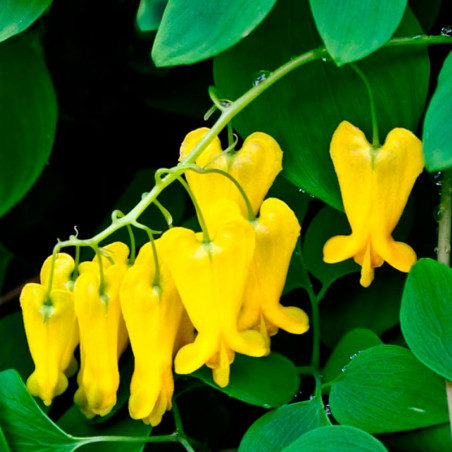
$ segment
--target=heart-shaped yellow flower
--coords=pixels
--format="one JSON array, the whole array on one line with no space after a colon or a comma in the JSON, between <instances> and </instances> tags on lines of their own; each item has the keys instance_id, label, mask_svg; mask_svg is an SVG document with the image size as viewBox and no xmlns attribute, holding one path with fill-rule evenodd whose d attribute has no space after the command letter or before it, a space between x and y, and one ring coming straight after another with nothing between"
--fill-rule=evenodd
<instances>
[{"instance_id":1,"label":"heart-shaped yellow flower","mask_svg":"<svg viewBox=\"0 0 452 452\"><path fill-rule=\"evenodd\" d=\"M282 152L277 142L270 136L261 132L255 132L246 138L241 149L236 151L223 152L218 136L210 143L196 161L197 166L207 169L218 169L228 173L237 180L244 190L248 197L254 213L256 215L263 200L277 175L282 170ZM228 199L234 201L238 204L243 215L247 216L247 208L242 196L236 186L226 177L220 174L200 174L193 171L186 171L186 177L203 214L208 215L208 210L210 205L220 199ZM208 132L209 128L200 128L189 133L185 138L180 151L180 160L183 160ZM206 219L208 226L210 221Z\"/></svg>"},{"instance_id":2,"label":"heart-shaped yellow flower","mask_svg":"<svg viewBox=\"0 0 452 452\"><path fill-rule=\"evenodd\" d=\"M213 377L218 386L225 387L229 381L229 367L235 352L257 357L266 355L267 351L264 337L255 330L238 331L238 318L242 303L244 289L254 251L255 235L253 226L243 218L236 203L226 200L220 200L213 208L212 216L219 227L209 243L203 241L203 234L179 227L173 228L166 232L161 239L164 245L165 258L188 314L198 334L194 342L181 348L175 357L175 372L182 374L190 374L205 364L213 369Z\"/></svg>"},{"instance_id":3,"label":"heart-shaped yellow flower","mask_svg":"<svg viewBox=\"0 0 452 452\"><path fill-rule=\"evenodd\" d=\"M402 272L408 272L417 259L415 252L409 245L394 240L391 235L401 216L415 181L423 169L422 143L414 134L403 128L393 129L388 135L384 144L376 149L367 141L364 132L344 120L333 134L330 152L338 178L345 210L352 232L350 236L337 236L328 240L324 247L324 261L328 263L336 263L352 257L362 267L360 283L367 288L374 279L374 268L382 265L384 261Z\"/></svg>"},{"instance_id":4,"label":"heart-shaped yellow flower","mask_svg":"<svg viewBox=\"0 0 452 452\"><path fill-rule=\"evenodd\" d=\"M288 205L276 198L268 198L262 204L259 217L253 223L256 239L256 245L248 279L245 288L243 305L239 320L240 329L256 328L265 336L272 335L280 328L294 334L301 334L307 331L309 327L308 317L301 309L292 306L284 307L279 302L285 281L291 257L300 233L300 226L295 215ZM269 347L269 339L266 339Z\"/></svg>"},{"instance_id":5,"label":"heart-shaped yellow flower","mask_svg":"<svg viewBox=\"0 0 452 452\"><path fill-rule=\"evenodd\" d=\"M68 288L74 265L72 257L64 253L58 253L55 257L53 268L52 287L49 295L48 290L50 270L52 266L53 255L46 259L41 270L41 284L30 283L24 286L20 298L26 334L31 355L36 368L27 381L27 387L32 394L41 398L46 405L50 405L54 397L64 392L68 384L67 377L74 373L77 365L73 355L74 350L78 343L78 331L74 308L73 294Z\"/></svg>"},{"instance_id":6,"label":"heart-shaped yellow flower","mask_svg":"<svg viewBox=\"0 0 452 452\"><path fill-rule=\"evenodd\" d=\"M79 405L86 416L91 417L98 415L104 416L110 412L116 402L116 394L119 384L118 360L127 343L127 334L121 312L119 297L119 288L127 269L127 246L118 241L104 248L104 252L111 258L110 262L106 257L102 258L104 280L102 287L98 262L88 262L80 266L81 275L77 278L74 289L75 309L79 325L80 339L81 368L77 379L79 386L73 400Z\"/></svg>"},{"instance_id":7,"label":"heart-shaped yellow flower","mask_svg":"<svg viewBox=\"0 0 452 452\"><path fill-rule=\"evenodd\" d=\"M121 306L128 331L135 360L134 372L132 378L130 390L129 408L130 416L134 419L141 419L146 423L155 426L159 424L165 411L171 410L174 387L172 368L173 356L179 344L179 335L189 321L170 273L162 258L159 239L155 242L159 260L159 280L158 285L154 285L155 272L155 263L151 243L147 244L141 249L134 265L127 271L120 292ZM190 339L193 340L193 332Z\"/></svg>"}]
</instances>

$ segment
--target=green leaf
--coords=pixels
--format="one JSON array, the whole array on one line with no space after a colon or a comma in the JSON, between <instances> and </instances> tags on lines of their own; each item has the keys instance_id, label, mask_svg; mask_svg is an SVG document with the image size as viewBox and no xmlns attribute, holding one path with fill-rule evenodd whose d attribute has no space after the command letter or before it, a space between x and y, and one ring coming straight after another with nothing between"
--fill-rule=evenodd
<instances>
[{"instance_id":1,"label":"green leaf","mask_svg":"<svg viewBox=\"0 0 452 452\"><path fill-rule=\"evenodd\" d=\"M420 259L411 270L408 276L403 294L400 317L402 332L407 343L417 358L424 364L435 372L452 381L452 326L450 320L452 316L452 269L431 259Z\"/></svg>"},{"instance_id":2,"label":"green leaf","mask_svg":"<svg viewBox=\"0 0 452 452\"><path fill-rule=\"evenodd\" d=\"M311 222L307 230L303 243L303 255L307 268L315 277L321 281L325 291L336 279L348 274L360 271L360 266L351 259L346 261L334 264L328 264L323 261L323 248L327 240L335 235L348 234L352 233L345 214L327 206L320 211Z\"/></svg>"},{"instance_id":3,"label":"green leaf","mask_svg":"<svg viewBox=\"0 0 452 452\"><path fill-rule=\"evenodd\" d=\"M282 452L331 452L335 451L348 452L388 452L382 443L367 433L354 427L346 426L324 426L308 432L295 441L290 445L282 450Z\"/></svg>"},{"instance_id":4,"label":"green leaf","mask_svg":"<svg viewBox=\"0 0 452 452\"><path fill-rule=\"evenodd\" d=\"M0 373L0 422L6 438L11 448L21 452L34 452L38 450L42 452L69 452L77 449L77 440L69 436L55 424L42 412L25 387L19 375L14 370L8 370Z\"/></svg>"},{"instance_id":5,"label":"green leaf","mask_svg":"<svg viewBox=\"0 0 452 452\"><path fill-rule=\"evenodd\" d=\"M58 426L71 434L80 437L88 438L95 436L116 436L145 437L149 436L152 429L151 425L146 425L140 420L132 420L126 413L116 416L107 423L97 424L92 424L80 411L79 406L72 406L69 410L68 409L58 421ZM83 452L139 452L143 450L143 443L113 442L101 442L103 443L94 442L83 447Z\"/></svg>"},{"instance_id":6,"label":"green leaf","mask_svg":"<svg viewBox=\"0 0 452 452\"><path fill-rule=\"evenodd\" d=\"M332 382L329 402L333 415L339 423L352 425L372 433L381 433L408 430L440 424L448 421L448 415L444 380L422 365L409 350L399 346L389 345L379 345L363 351L354 359L348 365L340 378Z\"/></svg>"},{"instance_id":7,"label":"green leaf","mask_svg":"<svg viewBox=\"0 0 452 452\"><path fill-rule=\"evenodd\" d=\"M343 0L339 2L333 2L326 0L309 0L317 29L321 36L329 53L335 62L340 65L361 59L381 47L386 41L390 39L400 23L407 4L407 0L380 0L376 2L372 0Z\"/></svg>"},{"instance_id":8,"label":"green leaf","mask_svg":"<svg viewBox=\"0 0 452 452\"><path fill-rule=\"evenodd\" d=\"M51 80L43 59L43 55L38 43L26 40L22 35L4 42L0 46L0 162L0 217L23 197L35 182L48 160L52 148L55 132L57 117L57 110L56 99Z\"/></svg>"},{"instance_id":9,"label":"green leaf","mask_svg":"<svg viewBox=\"0 0 452 452\"><path fill-rule=\"evenodd\" d=\"M322 372L323 380L327 382L332 380L341 374L342 369L363 350L377 345L381 345L382 342L378 336L371 330L363 328L356 328L346 333L340 340L331 354Z\"/></svg>"},{"instance_id":10,"label":"green leaf","mask_svg":"<svg viewBox=\"0 0 452 452\"><path fill-rule=\"evenodd\" d=\"M23 324L22 316L21 312L16 312L5 317L0 320L0 344L2 344L0 348L0 371L8 369L15 369L25 381L34 369L34 367L29 350Z\"/></svg>"},{"instance_id":11,"label":"green leaf","mask_svg":"<svg viewBox=\"0 0 452 452\"><path fill-rule=\"evenodd\" d=\"M339 287L329 297L329 292L320 305L321 325L321 339L330 347L334 346L345 333L354 328L366 328L372 330L379 336L399 323L400 302L405 278L403 274L387 269L392 273L385 275L379 275L369 288L359 286L358 281L352 286L347 279L338 282Z\"/></svg>"},{"instance_id":12,"label":"green leaf","mask_svg":"<svg viewBox=\"0 0 452 452\"><path fill-rule=\"evenodd\" d=\"M11 451L5 437L2 429L0 425L0 450L4 452L9 452Z\"/></svg>"},{"instance_id":13,"label":"green leaf","mask_svg":"<svg viewBox=\"0 0 452 452\"><path fill-rule=\"evenodd\" d=\"M4 277L8 266L11 259L12 259L13 255L0 243L0 294L1 294Z\"/></svg>"},{"instance_id":14,"label":"green leaf","mask_svg":"<svg viewBox=\"0 0 452 452\"><path fill-rule=\"evenodd\" d=\"M291 443L305 433L316 428L330 424L322 403L318 397L312 400L286 405L269 412L265 414L252 424L245 434L239 446L239 452L259 451L260 452L272 452L280 450Z\"/></svg>"},{"instance_id":15,"label":"green leaf","mask_svg":"<svg viewBox=\"0 0 452 452\"><path fill-rule=\"evenodd\" d=\"M213 56L232 46L249 34L265 18L277 0L259 0L255 1L243 0L217 0L213 2L206 2L202 0L192 0L188 2L184 0L169 0L168 5L165 10L152 50L152 58L157 66L170 66L184 64L191 64Z\"/></svg>"},{"instance_id":16,"label":"green leaf","mask_svg":"<svg viewBox=\"0 0 452 452\"><path fill-rule=\"evenodd\" d=\"M244 355L236 354L234 363L232 364L229 385L223 388L219 388L214 382L211 375L212 371L205 366L191 375L200 379L206 383L230 396L250 404L260 406L267 408L278 407L286 403L290 402L298 390L300 381L297 370L293 363L285 357L277 353L273 352L268 357L260 358L252 358Z\"/></svg>"},{"instance_id":17,"label":"green leaf","mask_svg":"<svg viewBox=\"0 0 452 452\"><path fill-rule=\"evenodd\" d=\"M380 439L387 445L394 448L397 452L423 452L427 451L442 452L450 452L452 449L452 443L450 431L450 423L445 424L413 431L381 435Z\"/></svg>"},{"instance_id":18,"label":"green leaf","mask_svg":"<svg viewBox=\"0 0 452 452\"><path fill-rule=\"evenodd\" d=\"M278 141L284 152L284 174L292 183L336 208L341 209L342 205L337 179L329 154L329 145L334 131L342 120L347 120L364 131L369 139L372 135L372 129L368 94L363 83L350 67L337 68L333 63L318 60L296 70L286 76L257 98L233 120L233 125L243 138L257 130L270 134ZM265 21L249 36L232 48L214 59L214 79L222 98L234 100L250 89L259 71L273 71L294 57L321 45L306 0L279 0ZM395 127L403 127L415 131L424 109L428 86L429 66L428 54L425 48L397 48L393 47L380 50L357 64L367 77L373 89L382 141L385 135ZM396 34L404 36L419 34L421 30L412 12L408 10Z\"/></svg>"},{"instance_id":19,"label":"green leaf","mask_svg":"<svg viewBox=\"0 0 452 452\"><path fill-rule=\"evenodd\" d=\"M141 0L139 6L136 19L138 28L144 32L157 30L161 21L163 14L169 0Z\"/></svg>"},{"instance_id":20,"label":"green leaf","mask_svg":"<svg viewBox=\"0 0 452 452\"><path fill-rule=\"evenodd\" d=\"M450 119L452 115L452 106L450 102L452 95L452 51L446 59L439 75L437 87L431 100L425 117L423 131L423 139L425 162L427 170L431 172L440 170L452 167L452 125Z\"/></svg>"},{"instance_id":21,"label":"green leaf","mask_svg":"<svg viewBox=\"0 0 452 452\"><path fill-rule=\"evenodd\" d=\"M0 42L25 30L49 7L53 0L0 0Z\"/></svg>"},{"instance_id":22,"label":"green leaf","mask_svg":"<svg viewBox=\"0 0 452 452\"><path fill-rule=\"evenodd\" d=\"M424 32L428 32L431 30L437 19L440 11L442 0L409 0L409 5L412 9L422 26Z\"/></svg>"}]
</instances>

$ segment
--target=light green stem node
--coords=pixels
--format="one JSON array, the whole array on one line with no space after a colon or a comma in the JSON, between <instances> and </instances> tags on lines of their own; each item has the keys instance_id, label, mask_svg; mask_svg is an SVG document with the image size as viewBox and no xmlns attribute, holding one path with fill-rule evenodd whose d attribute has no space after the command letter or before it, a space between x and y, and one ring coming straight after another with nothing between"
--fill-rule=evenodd
<instances>
[{"instance_id":1,"label":"light green stem node","mask_svg":"<svg viewBox=\"0 0 452 452\"><path fill-rule=\"evenodd\" d=\"M255 217L252 206L248 197L245 191L239 182L230 174L222 170L214 168L209 169L205 169L200 167L196 165L185 165L186 169L202 174L207 174L212 173L219 174L229 179L236 187L239 191L246 205L248 217L248 221L255 221Z\"/></svg>"},{"instance_id":2,"label":"light green stem node","mask_svg":"<svg viewBox=\"0 0 452 452\"><path fill-rule=\"evenodd\" d=\"M135 221L133 224L135 227L143 230L147 233L150 241L153 253L154 262L155 270L154 275L153 286L160 287L160 268L159 261L156 248L155 243L153 232L150 228L140 223Z\"/></svg>"}]
</instances>

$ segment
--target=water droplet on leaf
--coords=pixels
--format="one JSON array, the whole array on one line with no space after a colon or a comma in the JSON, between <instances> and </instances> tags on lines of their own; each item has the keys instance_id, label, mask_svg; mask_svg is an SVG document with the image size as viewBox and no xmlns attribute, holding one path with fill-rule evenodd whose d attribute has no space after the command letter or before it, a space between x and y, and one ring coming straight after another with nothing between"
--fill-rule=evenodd
<instances>
[{"instance_id":1,"label":"water droplet on leaf","mask_svg":"<svg viewBox=\"0 0 452 452\"><path fill-rule=\"evenodd\" d=\"M328 404L324 406L324 408L326 415L330 416L332 413L331 414L331 409L329 405Z\"/></svg>"},{"instance_id":2,"label":"water droplet on leaf","mask_svg":"<svg viewBox=\"0 0 452 452\"><path fill-rule=\"evenodd\" d=\"M452 25L448 25L441 28L441 35L444 36L452 36Z\"/></svg>"},{"instance_id":3,"label":"water droplet on leaf","mask_svg":"<svg viewBox=\"0 0 452 452\"><path fill-rule=\"evenodd\" d=\"M271 72L269 71L262 70L257 73L252 83L253 86L257 86L268 78L271 74Z\"/></svg>"}]
</instances>

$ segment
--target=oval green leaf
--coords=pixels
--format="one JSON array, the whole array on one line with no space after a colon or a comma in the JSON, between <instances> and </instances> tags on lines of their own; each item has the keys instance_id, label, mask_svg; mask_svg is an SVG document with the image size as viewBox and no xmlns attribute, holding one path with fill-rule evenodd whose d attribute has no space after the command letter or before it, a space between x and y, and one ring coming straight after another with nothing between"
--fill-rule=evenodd
<instances>
[{"instance_id":1,"label":"oval green leaf","mask_svg":"<svg viewBox=\"0 0 452 452\"><path fill-rule=\"evenodd\" d=\"M423 135L425 162L427 170L431 172L441 170L452 167L452 124L450 120L452 116L452 106L450 100L452 97L452 51L444 62L439 77L438 84L430 103L424 120Z\"/></svg>"},{"instance_id":2,"label":"oval green leaf","mask_svg":"<svg viewBox=\"0 0 452 452\"><path fill-rule=\"evenodd\" d=\"M169 0L141 0L138 8L136 21L139 29L144 32L157 30L161 21L163 14Z\"/></svg>"},{"instance_id":3,"label":"oval green leaf","mask_svg":"<svg viewBox=\"0 0 452 452\"><path fill-rule=\"evenodd\" d=\"M407 0L359 0L342 0L338 2L332 2L328 0L310 0L311 8L318 31L323 40L328 51L336 64L341 65L361 59L381 47L394 33L401 21L407 4Z\"/></svg>"},{"instance_id":4,"label":"oval green leaf","mask_svg":"<svg viewBox=\"0 0 452 452\"><path fill-rule=\"evenodd\" d=\"M77 448L77 440L69 436L48 418L40 409L28 392L19 375L13 370L7 370L0 373L0 424L10 447L14 450L22 452L33 452L37 451L44 452L71 452Z\"/></svg>"},{"instance_id":5,"label":"oval green leaf","mask_svg":"<svg viewBox=\"0 0 452 452\"><path fill-rule=\"evenodd\" d=\"M330 422L326 414L322 403L318 397L312 400L286 405L265 414L252 424L245 434L239 446L239 452L259 451L260 452L272 452L280 450L294 441L300 436L309 431L325 425L330 425Z\"/></svg>"},{"instance_id":6,"label":"oval green leaf","mask_svg":"<svg viewBox=\"0 0 452 452\"><path fill-rule=\"evenodd\" d=\"M408 276L403 294L400 317L402 332L407 343L417 358L428 367L449 380L452 380L452 326L450 320L452 316L452 269L440 263L430 259L420 259L411 270Z\"/></svg>"},{"instance_id":7,"label":"oval green leaf","mask_svg":"<svg viewBox=\"0 0 452 452\"><path fill-rule=\"evenodd\" d=\"M405 278L400 272L389 270L390 274L378 276L369 288L360 287L357 280L354 286L345 278L337 283L340 287L335 288L334 293L327 293L325 299L320 303L321 327L321 338L329 347L333 347L346 332L354 328L366 328L375 332L378 336L396 325L399 321L400 302Z\"/></svg>"},{"instance_id":8,"label":"oval green leaf","mask_svg":"<svg viewBox=\"0 0 452 452\"><path fill-rule=\"evenodd\" d=\"M212 378L212 371L205 366L199 370L191 375L200 379L211 386L225 393L230 396L250 404L260 406L267 408L274 408L290 402L298 390L300 381L296 367L289 359L277 353L273 352L269 356L262 358L252 358L244 355L236 354L234 362L231 367L230 381L228 386L221 388L216 385Z\"/></svg>"},{"instance_id":9,"label":"oval green leaf","mask_svg":"<svg viewBox=\"0 0 452 452\"><path fill-rule=\"evenodd\" d=\"M378 336L371 330L363 328L356 328L346 333L337 344L330 356L322 372L323 380L327 382L332 380L341 374L342 369L353 359L354 359L364 350L371 347L382 344L382 342Z\"/></svg>"},{"instance_id":10,"label":"oval green leaf","mask_svg":"<svg viewBox=\"0 0 452 452\"><path fill-rule=\"evenodd\" d=\"M245 137L257 130L270 134L278 141L284 152L283 166L285 175L292 183L337 209L343 209L336 175L329 154L329 145L334 131L342 120L347 120L364 131L370 140L372 129L368 94L363 83L350 67L339 68L330 62L315 61L290 73L257 98L232 121L240 136ZM307 1L289 0L280 0L263 23L249 36L232 48L214 59L214 79L222 98L235 100L249 90L253 83L257 83L265 77L266 72L274 70L294 57L321 45L321 41L316 32ZM392 48L382 49L357 63L368 79L373 89L382 141L387 133L394 127L403 127L415 131L424 109L428 86L429 66L428 54L425 48ZM421 29L411 11L407 11L397 33L404 36L419 34Z\"/></svg>"},{"instance_id":11,"label":"oval green leaf","mask_svg":"<svg viewBox=\"0 0 452 452\"><path fill-rule=\"evenodd\" d=\"M0 42L23 31L31 25L36 19L40 17L45 10L49 7L53 0L0 0Z\"/></svg>"},{"instance_id":12,"label":"oval green leaf","mask_svg":"<svg viewBox=\"0 0 452 452\"><path fill-rule=\"evenodd\" d=\"M381 433L408 430L440 424L448 421L448 413L444 380L435 374L417 360L411 352L403 347L390 345L379 345L363 351L345 367L342 377L332 382L329 402L332 412L338 423L352 425L371 433Z\"/></svg>"},{"instance_id":13,"label":"oval green leaf","mask_svg":"<svg viewBox=\"0 0 452 452\"><path fill-rule=\"evenodd\" d=\"M388 452L382 443L372 436L364 431L350 426L324 426L308 432L295 441L287 447L282 450L282 452L334 452L338 451L345 452Z\"/></svg>"},{"instance_id":14,"label":"oval green leaf","mask_svg":"<svg viewBox=\"0 0 452 452\"><path fill-rule=\"evenodd\" d=\"M152 58L157 66L171 66L183 64L191 64L211 57L234 45L251 32L262 21L272 8L277 0L217 0L213 2L200 0L169 0L163 15L152 50Z\"/></svg>"},{"instance_id":15,"label":"oval green leaf","mask_svg":"<svg viewBox=\"0 0 452 452\"><path fill-rule=\"evenodd\" d=\"M0 217L5 213L24 196L37 179L48 160L53 144L57 118L57 109L56 98L51 79L44 62L43 55L38 42L27 40L22 36L18 36L3 43L0 47L0 203Z\"/></svg>"}]
</instances>

